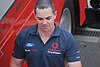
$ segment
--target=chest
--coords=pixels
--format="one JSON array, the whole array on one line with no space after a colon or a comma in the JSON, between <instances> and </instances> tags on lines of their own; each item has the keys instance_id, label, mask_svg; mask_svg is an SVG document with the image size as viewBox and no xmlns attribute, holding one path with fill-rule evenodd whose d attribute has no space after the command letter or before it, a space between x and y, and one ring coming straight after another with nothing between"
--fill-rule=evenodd
<instances>
[{"instance_id":1,"label":"chest","mask_svg":"<svg viewBox=\"0 0 100 67\"><path fill-rule=\"evenodd\" d=\"M29 37L31 38L27 38L26 43L25 41L24 48L26 57L30 59L35 57L36 58L41 58L41 56L51 57L50 56L60 57L64 56L64 54L66 50L65 44L66 45L60 37L53 37L51 38L44 44L40 37Z\"/></svg>"}]
</instances>

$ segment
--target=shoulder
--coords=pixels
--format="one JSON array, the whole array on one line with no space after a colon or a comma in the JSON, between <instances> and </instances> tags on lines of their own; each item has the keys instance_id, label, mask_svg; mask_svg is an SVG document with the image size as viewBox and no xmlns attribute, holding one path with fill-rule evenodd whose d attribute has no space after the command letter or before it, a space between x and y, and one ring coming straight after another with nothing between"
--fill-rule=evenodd
<instances>
[{"instance_id":1,"label":"shoulder","mask_svg":"<svg viewBox=\"0 0 100 67\"><path fill-rule=\"evenodd\" d=\"M70 39L68 38L73 38L73 37L72 33L70 33L67 31L66 31L60 27L56 25L56 34L59 33L60 35L60 37Z\"/></svg>"},{"instance_id":2,"label":"shoulder","mask_svg":"<svg viewBox=\"0 0 100 67\"><path fill-rule=\"evenodd\" d=\"M65 37L63 38L69 38L67 39L72 38L73 38L73 34L69 32L62 29L61 30L61 36Z\"/></svg>"},{"instance_id":3,"label":"shoulder","mask_svg":"<svg viewBox=\"0 0 100 67\"><path fill-rule=\"evenodd\" d=\"M32 26L31 26L20 31L15 40L16 43L20 43L24 41L29 37L29 33L34 31L35 27L34 25Z\"/></svg>"},{"instance_id":4,"label":"shoulder","mask_svg":"<svg viewBox=\"0 0 100 67\"><path fill-rule=\"evenodd\" d=\"M62 29L61 28L61 32L60 36L63 41L67 44L71 44L69 45L73 44L71 45L76 44L76 40L72 33L70 33Z\"/></svg>"},{"instance_id":5,"label":"shoulder","mask_svg":"<svg viewBox=\"0 0 100 67\"><path fill-rule=\"evenodd\" d=\"M56 33L59 33L61 37L62 36L63 36L67 37L66 36L68 37L72 34L70 33L67 31L66 31L60 27L61 26L56 25Z\"/></svg>"},{"instance_id":6,"label":"shoulder","mask_svg":"<svg viewBox=\"0 0 100 67\"><path fill-rule=\"evenodd\" d=\"M35 25L31 26L20 31L21 32L17 35L21 36L25 36L29 34L30 32L34 32L35 30Z\"/></svg>"}]
</instances>

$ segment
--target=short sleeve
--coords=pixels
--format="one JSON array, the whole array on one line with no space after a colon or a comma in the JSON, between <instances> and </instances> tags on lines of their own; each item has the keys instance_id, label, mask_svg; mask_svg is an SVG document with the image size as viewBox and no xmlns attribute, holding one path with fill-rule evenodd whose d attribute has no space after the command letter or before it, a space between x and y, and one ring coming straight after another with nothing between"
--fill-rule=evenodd
<instances>
[{"instance_id":1,"label":"short sleeve","mask_svg":"<svg viewBox=\"0 0 100 67\"><path fill-rule=\"evenodd\" d=\"M72 34L69 34L69 39L68 44L66 48L66 58L67 62L71 62L80 61L79 49L78 49L76 41Z\"/></svg>"},{"instance_id":2,"label":"short sleeve","mask_svg":"<svg viewBox=\"0 0 100 67\"><path fill-rule=\"evenodd\" d=\"M22 43L23 37L19 35L18 35L14 42L14 47L12 55L14 57L20 59L24 58L25 55L24 52L25 54L24 49Z\"/></svg>"}]
</instances>

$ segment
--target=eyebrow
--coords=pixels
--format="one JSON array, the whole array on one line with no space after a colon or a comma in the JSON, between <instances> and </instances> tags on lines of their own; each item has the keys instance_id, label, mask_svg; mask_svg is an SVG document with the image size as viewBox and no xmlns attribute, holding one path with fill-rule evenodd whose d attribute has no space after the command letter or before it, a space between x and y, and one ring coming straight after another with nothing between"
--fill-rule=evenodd
<instances>
[{"instance_id":1,"label":"eyebrow","mask_svg":"<svg viewBox=\"0 0 100 67\"><path fill-rule=\"evenodd\" d=\"M44 19L50 18L53 16L49 16ZM38 17L36 18L41 19L42 19L44 18Z\"/></svg>"}]
</instances>

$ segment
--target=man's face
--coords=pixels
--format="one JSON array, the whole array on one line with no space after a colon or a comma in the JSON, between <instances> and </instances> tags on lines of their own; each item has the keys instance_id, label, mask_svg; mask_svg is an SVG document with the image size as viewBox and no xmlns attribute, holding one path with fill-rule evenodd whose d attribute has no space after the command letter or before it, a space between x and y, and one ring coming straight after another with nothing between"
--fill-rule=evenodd
<instances>
[{"instance_id":1,"label":"man's face","mask_svg":"<svg viewBox=\"0 0 100 67\"><path fill-rule=\"evenodd\" d=\"M37 22L38 26L38 30L40 30L45 32L52 31L50 30L54 29L54 20L56 17L56 11L55 14L53 13L51 8L49 6L48 8L42 9L37 8L36 11L36 15L35 15Z\"/></svg>"}]
</instances>

